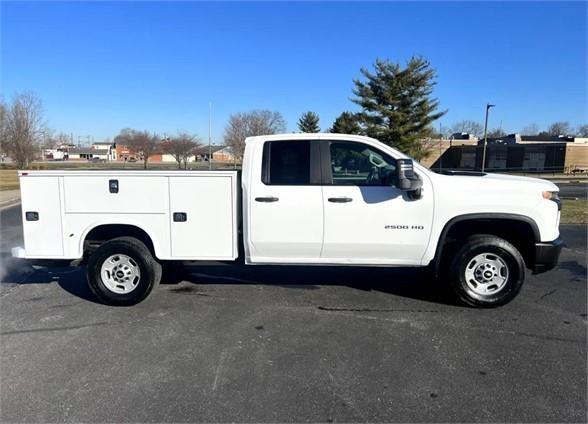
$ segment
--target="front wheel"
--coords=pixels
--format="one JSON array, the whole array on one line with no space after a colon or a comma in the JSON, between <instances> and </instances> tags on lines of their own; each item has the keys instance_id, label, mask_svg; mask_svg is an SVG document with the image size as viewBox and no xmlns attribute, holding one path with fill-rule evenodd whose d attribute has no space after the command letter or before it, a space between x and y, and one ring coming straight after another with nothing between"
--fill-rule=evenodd
<instances>
[{"instance_id":1,"label":"front wheel","mask_svg":"<svg viewBox=\"0 0 588 424\"><path fill-rule=\"evenodd\" d=\"M519 251L508 241L493 235L477 235L469 238L456 254L451 265L449 274L451 287L458 300L470 306L479 307L494 307L503 305L515 298L521 289L525 274L525 263Z\"/></svg>"},{"instance_id":2,"label":"front wheel","mask_svg":"<svg viewBox=\"0 0 588 424\"><path fill-rule=\"evenodd\" d=\"M91 290L102 303L118 306L128 306L136 304L144 300L159 283L162 275L161 266L153 257L151 253L144 243L132 237L120 237L106 242L99 246L89 259L87 269L87 279Z\"/></svg>"}]
</instances>

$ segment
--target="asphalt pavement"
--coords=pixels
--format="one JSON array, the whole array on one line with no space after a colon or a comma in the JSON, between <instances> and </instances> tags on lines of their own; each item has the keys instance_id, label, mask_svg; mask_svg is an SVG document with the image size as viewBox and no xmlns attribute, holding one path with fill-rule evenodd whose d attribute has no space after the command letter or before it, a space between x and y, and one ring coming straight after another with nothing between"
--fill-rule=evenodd
<instances>
[{"instance_id":1,"label":"asphalt pavement","mask_svg":"<svg viewBox=\"0 0 588 424\"><path fill-rule=\"evenodd\" d=\"M189 267L186 281L176 285L161 285L149 300L129 309L98 305L87 288L83 269L69 268L34 269L28 262L7 259L8 248L21 243L19 207L1 211L0 342L0 422L290 422L587 422L587 347L586 226L561 226L565 247L557 270L528 278L520 295L510 304L494 310L479 310L453 305L441 289L422 272L384 268L296 267L251 267L216 264Z\"/></svg>"},{"instance_id":2,"label":"asphalt pavement","mask_svg":"<svg viewBox=\"0 0 588 424\"><path fill-rule=\"evenodd\" d=\"M560 190L560 196L565 197L575 197L579 199L587 199L588 195L588 183L584 182L580 182L578 183L556 183Z\"/></svg>"}]
</instances>

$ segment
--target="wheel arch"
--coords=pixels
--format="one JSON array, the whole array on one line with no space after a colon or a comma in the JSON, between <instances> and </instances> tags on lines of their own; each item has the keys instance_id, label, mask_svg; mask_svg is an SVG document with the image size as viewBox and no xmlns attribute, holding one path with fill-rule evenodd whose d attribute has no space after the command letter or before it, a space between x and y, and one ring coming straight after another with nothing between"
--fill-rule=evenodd
<instances>
[{"instance_id":1,"label":"wheel arch","mask_svg":"<svg viewBox=\"0 0 588 424\"><path fill-rule=\"evenodd\" d=\"M452 236L460 235L463 237L475 234L490 234L502 237L517 247L523 256L527 267L532 267L535 261L534 252L534 244L540 241L540 233L537 224L532 218L523 215L503 213L474 213L455 216L446 223L441 232L438 240L433 261L434 270L435 276L439 275L440 266L442 262L445 247ZM510 236L504 231L508 229L517 229ZM514 237L523 234L525 235L522 239L518 240Z\"/></svg>"},{"instance_id":2,"label":"wheel arch","mask_svg":"<svg viewBox=\"0 0 588 424\"><path fill-rule=\"evenodd\" d=\"M159 257L157 246L156 240L152 232L141 227L135 223L123 222L113 223L97 222L87 227L80 239L79 249L83 256L89 248L87 242L96 241L102 243L115 238L127 236L136 238L144 243L146 246L155 257Z\"/></svg>"}]
</instances>

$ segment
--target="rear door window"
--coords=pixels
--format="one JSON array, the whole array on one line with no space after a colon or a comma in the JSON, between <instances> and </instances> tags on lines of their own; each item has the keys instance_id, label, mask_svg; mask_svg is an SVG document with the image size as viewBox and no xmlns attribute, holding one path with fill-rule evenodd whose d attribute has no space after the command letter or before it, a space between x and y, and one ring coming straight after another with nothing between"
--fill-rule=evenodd
<instances>
[{"instance_id":1,"label":"rear door window","mask_svg":"<svg viewBox=\"0 0 588 424\"><path fill-rule=\"evenodd\" d=\"M311 173L311 142L308 140L293 140L291 141L275 141L265 142L264 147L262 169L262 181L267 185L310 185Z\"/></svg>"}]
</instances>

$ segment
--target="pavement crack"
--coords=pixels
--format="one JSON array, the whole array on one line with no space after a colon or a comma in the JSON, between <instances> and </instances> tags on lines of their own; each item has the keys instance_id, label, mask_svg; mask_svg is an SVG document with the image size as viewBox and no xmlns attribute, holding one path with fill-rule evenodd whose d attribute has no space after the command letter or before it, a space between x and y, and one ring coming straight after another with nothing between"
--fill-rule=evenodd
<instances>
[{"instance_id":1,"label":"pavement crack","mask_svg":"<svg viewBox=\"0 0 588 424\"><path fill-rule=\"evenodd\" d=\"M401 309L383 308L377 309L379 308L354 308L332 307L318 306L317 309L324 311L347 312L407 312L420 313L424 312L431 313L439 313L439 310L433 310L411 309Z\"/></svg>"},{"instance_id":2,"label":"pavement crack","mask_svg":"<svg viewBox=\"0 0 588 424\"><path fill-rule=\"evenodd\" d=\"M222 351L219 358L219 362L216 369L215 376L212 388L212 391L215 391L217 387L220 374L221 374L223 364L226 353L225 351Z\"/></svg>"},{"instance_id":3,"label":"pavement crack","mask_svg":"<svg viewBox=\"0 0 588 424\"><path fill-rule=\"evenodd\" d=\"M536 301L539 301L553 294L559 290L558 288L551 290L548 292L539 297Z\"/></svg>"},{"instance_id":4,"label":"pavement crack","mask_svg":"<svg viewBox=\"0 0 588 424\"><path fill-rule=\"evenodd\" d=\"M98 326L111 325L111 323L105 322L99 322L95 323L83 325L73 326L52 327L48 328L38 328L1 332L0 335L4 336L8 335L12 335L30 333L44 332L59 331L63 331L79 329L94 327Z\"/></svg>"},{"instance_id":5,"label":"pavement crack","mask_svg":"<svg viewBox=\"0 0 588 424\"><path fill-rule=\"evenodd\" d=\"M319 364L328 376L331 383L332 391L333 394L338 397L351 407L352 410L355 411L362 421L367 422L366 416L362 412L356 405L352 396L352 392L348 392L348 387L344 384L340 384L338 381L329 370L327 366L320 361L319 360Z\"/></svg>"}]
</instances>

